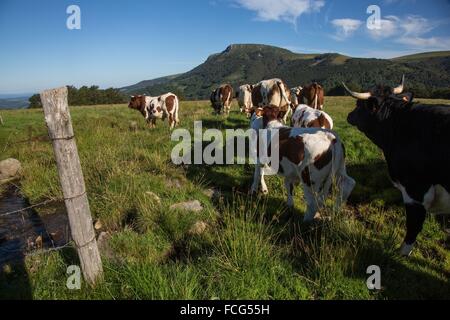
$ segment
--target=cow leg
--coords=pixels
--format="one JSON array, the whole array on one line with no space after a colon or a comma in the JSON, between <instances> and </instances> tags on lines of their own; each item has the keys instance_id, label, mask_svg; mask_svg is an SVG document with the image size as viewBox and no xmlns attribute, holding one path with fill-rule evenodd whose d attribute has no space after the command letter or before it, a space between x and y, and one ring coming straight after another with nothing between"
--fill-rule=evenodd
<instances>
[{"instance_id":1,"label":"cow leg","mask_svg":"<svg viewBox=\"0 0 450 320\"><path fill-rule=\"evenodd\" d=\"M179 117L178 110L178 106L175 111L175 126L178 126L180 122Z\"/></svg>"},{"instance_id":2,"label":"cow leg","mask_svg":"<svg viewBox=\"0 0 450 320\"><path fill-rule=\"evenodd\" d=\"M255 165L253 184L252 182L251 192L252 194L256 194L258 191L260 183L261 177L261 166L258 164Z\"/></svg>"},{"instance_id":3,"label":"cow leg","mask_svg":"<svg viewBox=\"0 0 450 320\"><path fill-rule=\"evenodd\" d=\"M155 118L153 119L152 120L152 128L156 128L156 118Z\"/></svg>"},{"instance_id":4,"label":"cow leg","mask_svg":"<svg viewBox=\"0 0 450 320\"><path fill-rule=\"evenodd\" d=\"M288 196L287 201L287 205L289 208L293 208L294 206L294 202L293 193L294 187L293 183L289 179L285 179L285 187L287 191Z\"/></svg>"},{"instance_id":5,"label":"cow leg","mask_svg":"<svg viewBox=\"0 0 450 320\"><path fill-rule=\"evenodd\" d=\"M170 130L174 129L175 123L175 121L173 115L170 113L169 112L168 119Z\"/></svg>"},{"instance_id":6,"label":"cow leg","mask_svg":"<svg viewBox=\"0 0 450 320\"><path fill-rule=\"evenodd\" d=\"M336 206L337 208L341 208L343 204L347 201L351 194L356 184L355 180L345 174L338 177L337 176L338 181L337 184L339 189L339 193L338 198L336 202Z\"/></svg>"},{"instance_id":7,"label":"cow leg","mask_svg":"<svg viewBox=\"0 0 450 320\"><path fill-rule=\"evenodd\" d=\"M269 193L268 188L265 181L265 176L263 168L261 168L261 173L260 180L261 186L261 190L264 195L267 195Z\"/></svg>"},{"instance_id":8,"label":"cow leg","mask_svg":"<svg viewBox=\"0 0 450 320\"><path fill-rule=\"evenodd\" d=\"M251 193L257 193L260 185L261 185L261 189L263 193L264 194L268 194L268 190L264 177L263 168L261 165L257 164L255 167L253 184L252 185L251 189Z\"/></svg>"},{"instance_id":9,"label":"cow leg","mask_svg":"<svg viewBox=\"0 0 450 320\"><path fill-rule=\"evenodd\" d=\"M419 204L406 204L406 213L407 217L406 224L407 231L405 239L401 249L401 255L405 256L409 256L411 254L413 247L418 235L422 230L426 215L426 211L423 205Z\"/></svg>"},{"instance_id":10,"label":"cow leg","mask_svg":"<svg viewBox=\"0 0 450 320\"><path fill-rule=\"evenodd\" d=\"M303 221L308 223L314 221L314 219L318 211L318 205L317 203L315 194L311 187L304 184L303 183L304 187L303 189L304 191L304 195L305 201L307 205L307 209L305 213L304 219L305 220Z\"/></svg>"}]
</instances>

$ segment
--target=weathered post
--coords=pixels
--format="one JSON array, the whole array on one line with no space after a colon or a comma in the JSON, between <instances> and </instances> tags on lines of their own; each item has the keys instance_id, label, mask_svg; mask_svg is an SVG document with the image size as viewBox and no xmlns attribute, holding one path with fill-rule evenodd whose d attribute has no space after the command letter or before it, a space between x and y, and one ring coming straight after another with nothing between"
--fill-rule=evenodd
<instances>
[{"instance_id":1,"label":"weathered post","mask_svg":"<svg viewBox=\"0 0 450 320\"><path fill-rule=\"evenodd\" d=\"M102 264L93 227L92 219L76 144L69 110L67 96L68 92L66 87L44 91L40 94L45 116L45 120L48 128L49 135L53 145L59 176L69 220L73 240L74 240L79 257L84 278L90 285L94 285L99 278L103 274Z\"/></svg>"},{"instance_id":2,"label":"weathered post","mask_svg":"<svg viewBox=\"0 0 450 320\"><path fill-rule=\"evenodd\" d=\"M0 125L4 125L4 122L2 117L0 114Z\"/></svg>"}]
</instances>

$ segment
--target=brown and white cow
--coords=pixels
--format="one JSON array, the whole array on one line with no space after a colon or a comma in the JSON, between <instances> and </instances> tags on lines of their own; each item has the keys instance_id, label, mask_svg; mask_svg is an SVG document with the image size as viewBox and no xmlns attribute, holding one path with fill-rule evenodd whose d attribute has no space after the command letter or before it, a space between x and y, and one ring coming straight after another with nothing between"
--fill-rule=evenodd
<instances>
[{"instance_id":1,"label":"brown and white cow","mask_svg":"<svg viewBox=\"0 0 450 320\"><path fill-rule=\"evenodd\" d=\"M279 121L278 116L279 108L271 107L257 110L253 116L251 125L254 130L258 131L262 129L268 129L267 155L271 149L271 143L278 143L278 157L280 166L278 174L285 178L285 185L288 194L287 205L292 208L294 204L293 191L295 185L302 184L307 205L307 209L304 219L305 223L313 220L320 209L324 208L324 203L329 194L333 179L335 179L339 191L336 205L338 209L348 198L353 190L356 183L352 178L347 175L345 163L345 149L337 134L329 130L314 128L294 128L286 127ZM251 192L256 193L260 185L264 194L268 194L268 189L264 179L264 172L265 168L258 159L255 169ZM275 135L270 139L273 130Z\"/></svg>"},{"instance_id":2,"label":"brown and white cow","mask_svg":"<svg viewBox=\"0 0 450 320\"><path fill-rule=\"evenodd\" d=\"M334 125L332 118L328 114L323 111L312 108L306 105L299 104L296 108L292 117L291 122L291 126L299 128L319 128L332 130Z\"/></svg>"},{"instance_id":3,"label":"brown and white cow","mask_svg":"<svg viewBox=\"0 0 450 320\"><path fill-rule=\"evenodd\" d=\"M240 86L238 91L236 94L236 98L237 98L241 113L246 113L247 117L250 118L253 109L252 96L252 91L254 87L255 86L247 84L245 85Z\"/></svg>"},{"instance_id":4,"label":"brown and white cow","mask_svg":"<svg viewBox=\"0 0 450 320\"><path fill-rule=\"evenodd\" d=\"M132 96L128 107L140 111L146 120L150 128L156 127L156 120L159 119L165 120L167 117L170 129L172 129L179 124L179 102L178 97L172 93L168 93L163 95L155 97L147 96L144 95Z\"/></svg>"},{"instance_id":5,"label":"brown and white cow","mask_svg":"<svg viewBox=\"0 0 450 320\"><path fill-rule=\"evenodd\" d=\"M232 86L228 84L224 84L212 92L210 98L211 104L216 114L221 114L222 112L226 115L228 115L231 109L231 105L233 97L233 90Z\"/></svg>"},{"instance_id":6,"label":"brown and white cow","mask_svg":"<svg viewBox=\"0 0 450 320\"><path fill-rule=\"evenodd\" d=\"M323 110L324 102L324 91L323 87L319 84L315 82L307 87L303 87L299 95L297 95L298 99L298 103L305 104L315 109L322 110Z\"/></svg>"},{"instance_id":7,"label":"brown and white cow","mask_svg":"<svg viewBox=\"0 0 450 320\"><path fill-rule=\"evenodd\" d=\"M252 102L254 108L262 108L270 106L274 106L278 107L280 111L279 113L280 119L283 119L284 123L286 123L291 111L291 93L287 85L280 79L274 78L276 79L264 80L255 85L252 91Z\"/></svg>"}]
</instances>

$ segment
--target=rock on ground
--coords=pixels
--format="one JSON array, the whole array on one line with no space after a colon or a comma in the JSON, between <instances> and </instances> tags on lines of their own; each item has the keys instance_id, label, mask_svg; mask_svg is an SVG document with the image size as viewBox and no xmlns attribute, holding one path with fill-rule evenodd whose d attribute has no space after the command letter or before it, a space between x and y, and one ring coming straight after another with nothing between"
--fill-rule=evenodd
<instances>
[{"instance_id":1,"label":"rock on ground","mask_svg":"<svg viewBox=\"0 0 450 320\"><path fill-rule=\"evenodd\" d=\"M215 188L210 188L203 191L204 194L211 199L217 199L221 197L222 196L221 191Z\"/></svg>"},{"instance_id":2,"label":"rock on ground","mask_svg":"<svg viewBox=\"0 0 450 320\"><path fill-rule=\"evenodd\" d=\"M103 228L103 225L100 219L98 219L94 221L94 229L98 231L99 230Z\"/></svg>"},{"instance_id":3,"label":"rock on ground","mask_svg":"<svg viewBox=\"0 0 450 320\"><path fill-rule=\"evenodd\" d=\"M113 251L110 246L111 234L107 232L101 232L97 238L97 242L98 248L102 256L112 260L116 258Z\"/></svg>"},{"instance_id":4,"label":"rock on ground","mask_svg":"<svg viewBox=\"0 0 450 320\"><path fill-rule=\"evenodd\" d=\"M1 161L0 162L0 180L4 180L13 178L17 177L20 173L22 169L21 163L18 160L11 158Z\"/></svg>"},{"instance_id":5,"label":"rock on ground","mask_svg":"<svg viewBox=\"0 0 450 320\"><path fill-rule=\"evenodd\" d=\"M175 188L179 189L182 188L182 182L178 179L171 179L173 180L168 180L167 183L166 183L169 188Z\"/></svg>"},{"instance_id":6,"label":"rock on ground","mask_svg":"<svg viewBox=\"0 0 450 320\"><path fill-rule=\"evenodd\" d=\"M204 233L208 227L208 224L203 221L198 221L190 228L188 233L192 235L200 235Z\"/></svg>"},{"instance_id":7,"label":"rock on ground","mask_svg":"<svg viewBox=\"0 0 450 320\"><path fill-rule=\"evenodd\" d=\"M198 200L194 200L194 201L183 202L181 203L175 204L170 207L170 209L175 210L182 210L194 212L199 212L203 210L203 208L201 204Z\"/></svg>"}]
</instances>

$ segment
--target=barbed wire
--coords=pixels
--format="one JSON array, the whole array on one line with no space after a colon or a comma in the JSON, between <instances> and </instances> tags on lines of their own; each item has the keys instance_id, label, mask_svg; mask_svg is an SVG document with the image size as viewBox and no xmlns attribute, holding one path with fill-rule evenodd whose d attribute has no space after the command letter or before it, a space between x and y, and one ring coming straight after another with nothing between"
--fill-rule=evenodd
<instances>
[{"instance_id":1,"label":"barbed wire","mask_svg":"<svg viewBox=\"0 0 450 320\"><path fill-rule=\"evenodd\" d=\"M45 205L54 202L58 201L54 199L49 199L51 200L46 200L40 203L36 204L20 209L8 212L6 212L0 213L0 217L8 216L11 215L27 211L34 208Z\"/></svg>"},{"instance_id":2,"label":"barbed wire","mask_svg":"<svg viewBox=\"0 0 450 320\"><path fill-rule=\"evenodd\" d=\"M30 250L29 252L25 252L27 251L23 249L18 249L10 250L3 248L0 247L0 251L2 252L9 253L20 253L18 252L24 253L24 256L34 256L52 252L59 251L65 248L72 247L72 243L70 240L69 242L61 246L59 246L55 247L55 246L45 249Z\"/></svg>"}]
</instances>

